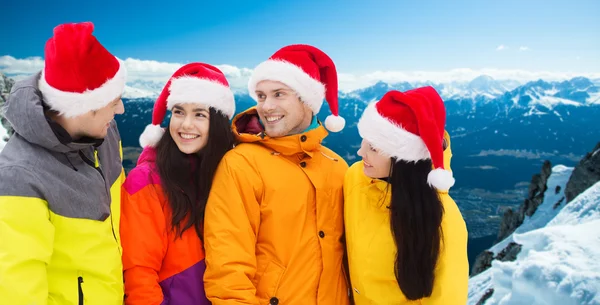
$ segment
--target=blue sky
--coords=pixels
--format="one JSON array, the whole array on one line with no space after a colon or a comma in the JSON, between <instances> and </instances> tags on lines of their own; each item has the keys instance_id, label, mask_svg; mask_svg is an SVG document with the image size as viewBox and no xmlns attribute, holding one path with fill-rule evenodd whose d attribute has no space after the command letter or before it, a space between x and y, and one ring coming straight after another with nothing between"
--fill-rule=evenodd
<instances>
[{"instance_id":1,"label":"blue sky","mask_svg":"<svg viewBox=\"0 0 600 305\"><path fill-rule=\"evenodd\" d=\"M441 71L460 68L482 69L487 68L584 73L600 71L600 0L545 1L535 0L473 1L366 1L230 1L172 1L153 2L101 1L83 4L83 1L11 1L3 6L3 21L0 27L0 54L21 58L43 55L43 44L51 35L53 26L64 22L93 21L96 26L95 35L117 57L180 63L198 61L252 68L282 46L293 43L308 43L321 48L333 58L339 70L348 73L366 73L372 71Z\"/></svg>"}]
</instances>

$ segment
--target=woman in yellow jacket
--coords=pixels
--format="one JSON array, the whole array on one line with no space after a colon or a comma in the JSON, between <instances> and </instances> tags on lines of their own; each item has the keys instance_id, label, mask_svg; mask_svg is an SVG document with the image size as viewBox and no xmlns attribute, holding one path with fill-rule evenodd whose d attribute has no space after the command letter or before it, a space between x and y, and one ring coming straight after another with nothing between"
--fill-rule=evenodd
<instances>
[{"instance_id":1,"label":"woman in yellow jacket","mask_svg":"<svg viewBox=\"0 0 600 305\"><path fill-rule=\"evenodd\" d=\"M449 164L451 155L448 134L444 131L445 121L445 109L442 99L432 87L423 87L404 92L390 91L379 101L368 106L358 123L358 128L362 141L358 154L364 159L356 163L346 173L344 185L346 238L353 298L356 304L426 304L463 305L467 303L468 285L467 233L465 222L457 206L447 192L454 182Z\"/></svg>"}]
</instances>

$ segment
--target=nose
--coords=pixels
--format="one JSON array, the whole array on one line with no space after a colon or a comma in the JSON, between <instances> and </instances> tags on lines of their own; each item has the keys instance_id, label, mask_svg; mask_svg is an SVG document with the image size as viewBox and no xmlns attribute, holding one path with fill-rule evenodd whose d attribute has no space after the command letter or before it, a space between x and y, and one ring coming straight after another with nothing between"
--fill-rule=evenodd
<instances>
[{"instance_id":1,"label":"nose","mask_svg":"<svg viewBox=\"0 0 600 305\"><path fill-rule=\"evenodd\" d=\"M125 111L124 107L124 103L123 103L122 99L119 99L119 101L115 110L115 114L119 114L119 115L124 113Z\"/></svg>"},{"instance_id":2,"label":"nose","mask_svg":"<svg viewBox=\"0 0 600 305\"><path fill-rule=\"evenodd\" d=\"M274 110L276 107L276 103L270 98L268 96L262 104L262 107L264 111L268 112Z\"/></svg>"},{"instance_id":3,"label":"nose","mask_svg":"<svg viewBox=\"0 0 600 305\"><path fill-rule=\"evenodd\" d=\"M186 115L182 123L182 128L185 130L187 130L193 127L193 122L194 116L192 115Z\"/></svg>"},{"instance_id":4,"label":"nose","mask_svg":"<svg viewBox=\"0 0 600 305\"><path fill-rule=\"evenodd\" d=\"M364 159L364 145L362 142L357 152L357 155Z\"/></svg>"}]
</instances>

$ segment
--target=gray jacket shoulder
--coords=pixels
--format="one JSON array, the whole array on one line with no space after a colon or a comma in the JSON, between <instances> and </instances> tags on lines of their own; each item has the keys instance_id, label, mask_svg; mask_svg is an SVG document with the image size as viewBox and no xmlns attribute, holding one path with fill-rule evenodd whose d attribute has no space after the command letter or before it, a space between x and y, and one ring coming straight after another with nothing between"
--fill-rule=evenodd
<instances>
[{"instance_id":1,"label":"gray jacket shoulder","mask_svg":"<svg viewBox=\"0 0 600 305\"><path fill-rule=\"evenodd\" d=\"M15 160L15 162L6 162L0 154L0 196L14 196L39 198L45 200L45 193L44 184L39 179L34 167L22 160Z\"/></svg>"}]
</instances>

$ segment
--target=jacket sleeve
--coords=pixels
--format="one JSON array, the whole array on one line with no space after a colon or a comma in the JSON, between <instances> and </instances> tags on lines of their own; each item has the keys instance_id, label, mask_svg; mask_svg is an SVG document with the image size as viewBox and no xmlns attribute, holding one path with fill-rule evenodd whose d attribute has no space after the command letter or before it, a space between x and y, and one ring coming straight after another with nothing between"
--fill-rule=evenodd
<instances>
[{"instance_id":1,"label":"jacket sleeve","mask_svg":"<svg viewBox=\"0 0 600 305\"><path fill-rule=\"evenodd\" d=\"M122 189L122 198L120 231L123 250L123 259L125 294L125 305L132 305L141 304L145 305L160 304L163 300L163 294L160 286L158 273L161 268L162 262L166 252L167 245L166 232L167 228L164 215L159 197L156 192L161 189L158 185L142 182L146 185L140 186L140 181L147 181L150 174L146 171L139 171L135 168L129 175Z\"/></svg>"},{"instance_id":2,"label":"jacket sleeve","mask_svg":"<svg viewBox=\"0 0 600 305\"><path fill-rule=\"evenodd\" d=\"M255 249L260 219L260 208L254 191L255 187L259 189L260 178L252 171L252 167L235 152L230 151L221 162L216 172L205 212L204 234L207 266L204 279L206 296L214 305L259 304L256 295L256 289L252 281L256 272L256 262Z\"/></svg>"},{"instance_id":3,"label":"jacket sleeve","mask_svg":"<svg viewBox=\"0 0 600 305\"><path fill-rule=\"evenodd\" d=\"M444 206L444 217L442 221L443 241L439 259L435 274L434 289L431 298L423 299L421 305L462 304L466 304L468 297L468 288L469 270L467 252L467 231L465 223L461 214L456 204L450 196L446 193L441 193L440 196Z\"/></svg>"},{"instance_id":4,"label":"jacket sleeve","mask_svg":"<svg viewBox=\"0 0 600 305\"><path fill-rule=\"evenodd\" d=\"M48 203L44 200L40 189L42 185L34 175L25 169L13 167L7 168L0 168L0 298L3 304L47 304L48 294L47 267L53 252L54 232L54 227L50 221Z\"/></svg>"}]
</instances>

